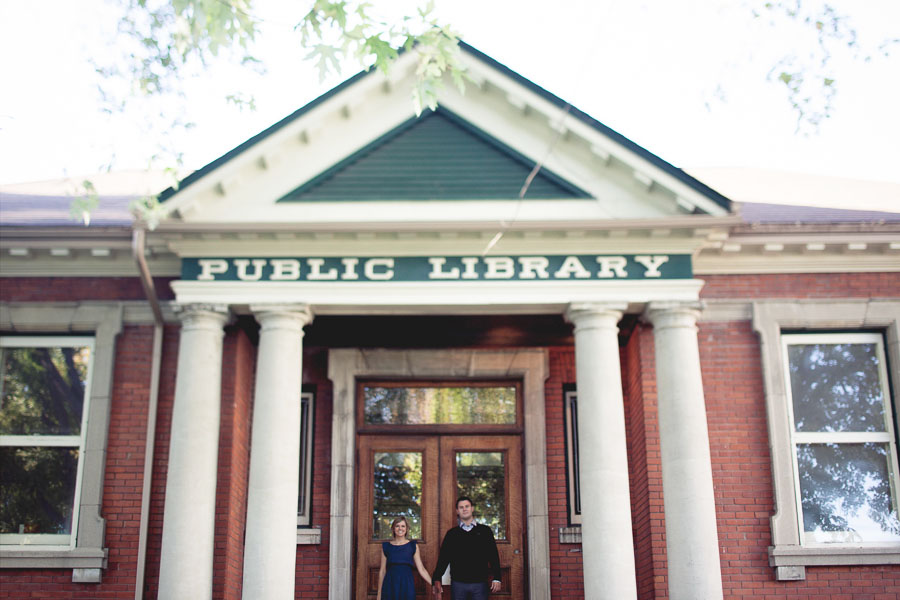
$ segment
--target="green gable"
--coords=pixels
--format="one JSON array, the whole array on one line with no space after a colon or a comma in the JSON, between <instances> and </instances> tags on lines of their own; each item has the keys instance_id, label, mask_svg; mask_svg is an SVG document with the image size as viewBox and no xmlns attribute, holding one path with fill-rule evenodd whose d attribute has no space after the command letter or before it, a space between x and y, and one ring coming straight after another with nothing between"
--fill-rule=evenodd
<instances>
[{"instance_id":1,"label":"green gable","mask_svg":"<svg viewBox=\"0 0 900 600\"><path fill-rule=\"evenodd\" d=\"M408 121L281 198L279 202L409 200L516 199L535 163L442 107ZM525 199L587 198L591 195L543 168L534 179L526 194Z\"/></svg>"}]
</instances>

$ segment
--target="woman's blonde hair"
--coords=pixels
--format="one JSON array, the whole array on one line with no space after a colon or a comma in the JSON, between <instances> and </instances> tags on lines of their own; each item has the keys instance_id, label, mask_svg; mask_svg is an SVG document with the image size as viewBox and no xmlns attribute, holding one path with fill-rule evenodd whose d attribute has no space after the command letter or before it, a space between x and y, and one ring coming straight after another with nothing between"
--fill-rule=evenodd
<instances>
[{"instance_id":1,"label":"woman's blonde hair","mask_svg":"<svg viewBox=\"0 0 900 600\"><path fill-rule=\"evenodd\" d=\"M402 522L406 525L407 529L404 538L408 538L410 530L410 526L408 521L405 516L401 516L394 519L391 523L391 527L392 536L394 536L394 528L398 523Z\"/></svg>"}]
</instances>

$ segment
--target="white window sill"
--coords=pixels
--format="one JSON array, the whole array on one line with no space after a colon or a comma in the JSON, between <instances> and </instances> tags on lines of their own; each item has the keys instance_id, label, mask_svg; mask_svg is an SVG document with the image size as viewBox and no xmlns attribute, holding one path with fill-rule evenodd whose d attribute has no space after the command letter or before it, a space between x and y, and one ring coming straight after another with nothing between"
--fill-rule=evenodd
<instances>
[{"instance_id":1,"label":"white window sill","mask_svg":"<svg viewBox=\"0 0 900 600\"><path fill-rule=\"evenodd\" d=\"M317 527L315 528L297 528L297 545L312 545L321 544L321 529Z\"/></svg>"},{"instance_id":2,"label":"white window sill","mask_svg":"<svg viewBox=\"0 0 900 600\"><path fill-rule=\"evenodd\" d=\"M106 569L108 550L99 548L51 549L39 549L20 546L0 546L0 568L43 568Z\"/></svg>"},{"instance_id":3,"label":"white window sill","mask_svg":"<svg viewBox=\"0 0 900 600\"><path fill-rule=\"evenodd\" d=\"M779 580L805 580L805 566L867 565L900 564L900 544L871 544L869 545L837 545L833 547L819 546L815 547L811 546L787 545L769 547L769 565L776 568L776 575Z\"/></svg>"}]
</instances>

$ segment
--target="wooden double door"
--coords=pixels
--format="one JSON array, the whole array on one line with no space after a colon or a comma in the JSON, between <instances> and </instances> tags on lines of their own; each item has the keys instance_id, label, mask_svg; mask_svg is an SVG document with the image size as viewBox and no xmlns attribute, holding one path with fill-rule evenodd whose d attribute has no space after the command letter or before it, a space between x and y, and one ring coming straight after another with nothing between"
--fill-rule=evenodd
<instances>
[{"instance_id":1,"label":"wooden double door","mask_svg":"<svg viewBox=\"0 0 900 600\"><path fill-rule=\"evenodd\" d=\"M408 436L359 434L358 439L358 471L356 491L355 580L356 599L371 599L376 597L383 541L391 539L390 523L398 516L405 516L410 524L410 539L416 539L424 567L431 573L436 566L440 544L446 531L457 524L455 501L462 494L474 500L476 521L493 528L500 557L502 588L497 597L525 598L525 524L521 435L422 435ZM417 598L430 598L430 590L420 576L415 574ZM445 585L445 598L451 597Z\"/></svg>"}]
</instances>

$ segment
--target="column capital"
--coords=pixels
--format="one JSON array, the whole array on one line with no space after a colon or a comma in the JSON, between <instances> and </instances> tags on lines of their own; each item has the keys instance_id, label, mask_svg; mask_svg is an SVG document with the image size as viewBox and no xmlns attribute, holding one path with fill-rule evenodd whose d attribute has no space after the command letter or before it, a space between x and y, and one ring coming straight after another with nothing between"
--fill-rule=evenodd
<instances>
[{"instance_id":1,"label":"column capital","mask_svg":"<svg viewBox=\"0 0 900 600\"><path fill-rule=\"evenodd\" d=\"M642 315L657 329L672 327L681 327L696 328L696 324L705 304L699 301L657 301L649 303Z\"/></svg>"},{"instance_id":2,"label":"column capital","mask_svg":"<svg viewBox=\"0 0 900 600\"><path fill-rule=\"evenodd\" d=\"M249 307L261 325L263 329L293 329L301 331L307 325L311 323L314 317L309 305L305 304L254 304Z\"/></svg>"},{"instance_id":3,"label":"column capital","mask_svg":"<svg viewBox=\"0 0 900 600\"><path fill-rule=\"evenodd\" d=\"M575 325L576 329L609 328L615 328L622 317L627 307L627 303L583 302L569 304L565 312L565 319Z\"/></svg>"},{"instance_id":4,"label":"column capital","mask_svg":"<svg viewBox=\"0 0 900 600\"><path fill-rule=\"evenodd\" d=\"M212 329L221 330L231 317L231 314L227 305L223 304L199 303L191 303L187 304L176 304L172 307L175 314L182 324L182 330L195 329Z\"/></svg>"}]
</instances>

